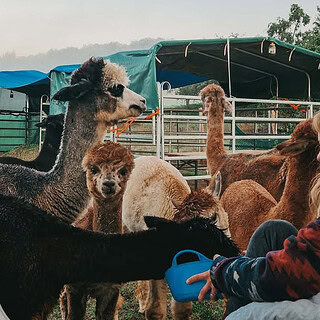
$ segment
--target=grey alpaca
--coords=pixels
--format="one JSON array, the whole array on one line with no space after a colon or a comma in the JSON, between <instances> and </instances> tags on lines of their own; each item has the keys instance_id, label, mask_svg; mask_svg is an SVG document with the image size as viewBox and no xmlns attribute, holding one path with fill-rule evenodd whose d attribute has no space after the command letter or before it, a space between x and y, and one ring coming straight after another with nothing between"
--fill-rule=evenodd
<instances>
[{"instance_id":1,"label":"grey alpaca","mask_svg":"<svg viewBox=\"0 0 320 320\"><path fill-rule=\"evenodd\" d=\"M52 170L46 173L33 170L27 167L0 164L0 194L21 197L26 201L60 218L67 223L72 223L78 215L87 205L89 198L86 182L85 175L81 167L82 160L87 149L96 142L102 141L106 128L121 119L140 115L146 109L145 99L141 96L126 88L128 81L125 70L117 65L101 59L91 58L78 68L72 76L70 86L64 88L55 94L53 99L61 101L69 101L66 114L61 149L56 163Z\"/></svg>"}]
</instances>

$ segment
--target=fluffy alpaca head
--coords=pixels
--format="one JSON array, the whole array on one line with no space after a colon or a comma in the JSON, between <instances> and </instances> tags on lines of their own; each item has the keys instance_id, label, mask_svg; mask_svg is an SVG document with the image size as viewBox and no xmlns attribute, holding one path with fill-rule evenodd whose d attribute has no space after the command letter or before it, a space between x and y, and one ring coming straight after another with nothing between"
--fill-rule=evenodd
<instances>
[{"instance_id":1,"label":"fluffy alpaca head","mask_svg":"<svg viewBox=\"0 0 320 320\"><path fill-rule=\"evenodd\" d=\"M227 214L223 208L219 199L220 194L221 190L221 175L219 171L213 179L212 183L205 189L200 190L191 192L184 200L181 204L174 204L175 210L174 221L183 221L191 219L197 217L211 217L216 219L218 227L225 230L226 235L230 235L229 228L228 218Z\"/></svg>"},{"instance_id":2,"label":"fluffy alpaca head","mask_svg":"<svg viewBox=\"0 0 320 320\"><path fill-rule=\"evenodd\" d=\"M46 119L41 122L36 124L35 126L43 128L46 128L45 140L47 144L54 148L55 149L59 149L64 126L64 114L58 114L56 115L49 115Z\"/></svg>"},{"instance_id":3,"label":"fluffy alpaca head","mask_svg":"<svg viewBox=\"0 0 320 320\"><path fill-rule=\"evenodd\" d=\"M217 111L224 112L225 110L229 112L233 111L232 110L232 106L226 98L224 91L221 86L215 84L211 84L203 88L200 92L200 96L203 103L203 114L207 115L209 111L213 108Z\"/></svg>"},{"instance_id":4,"label":"fluffy alpaca head","mask_svg":"<svg viewBox=\"0 0 320 320\"><path fill-rule=\"evenodd\" d=\"M131 152L130 152L124 147L119 144L108 141L107 140L106 142L95 145L88 149L82 163L83 168L86 173L87 184L89 192L97 199L106 199L123 194L130 175L134 167L134 158Z\"/></svg>"},{"instance_id":5,"label":"fluffy alpaca head","mask_svg":"<svg viewBox=\"0 0 320 320\"><path fill-rule=\"evenodd\" d=\"M129 117L136 117L146 110L146 102L143 97L135 93L126 87L129 81L124 68L107 60L105 61L101 58L91 58L84 63L72 74L70 86L63 88L54 95L52 99L63 101L81 101L86 99L92 101L97 108L96 117L97 121L112 122L116 122L117 120Z\"/></svg>"}]
</instances>

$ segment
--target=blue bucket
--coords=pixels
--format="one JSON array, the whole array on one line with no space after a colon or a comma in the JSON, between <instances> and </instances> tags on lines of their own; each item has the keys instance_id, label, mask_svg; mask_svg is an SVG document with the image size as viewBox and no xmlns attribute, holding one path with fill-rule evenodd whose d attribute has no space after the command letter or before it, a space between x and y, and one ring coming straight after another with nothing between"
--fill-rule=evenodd
<instances>
[{"instance_id":1,"label":"blue bucket","mask_svg":"<svg viewBox=\"0 0 320 320\"><path fill-rule=\"evenodd\" d=\"M196 251L192 250L182 250L175 255L173 259L172 265L165 273L165 278L167 282L173 297L177 301L181 302L192 301L197 301L200 292L206 282L203 280L190 284L185 283L187 279L196 274L201 273L207 271L211 268L213 260L209 259L200 253ZM177 265L177 258L184 253L194 253L199 259L199 261L195 261L184 263ZM205 299L210 300L210 291L206 294Z\"/></svg>"}]
</instances>

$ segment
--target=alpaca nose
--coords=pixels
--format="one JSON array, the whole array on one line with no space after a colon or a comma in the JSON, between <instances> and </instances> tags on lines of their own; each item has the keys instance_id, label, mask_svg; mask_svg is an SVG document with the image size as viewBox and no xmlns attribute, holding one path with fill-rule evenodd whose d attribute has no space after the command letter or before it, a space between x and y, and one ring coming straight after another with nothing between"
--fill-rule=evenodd
<instances>
[{"instance_id":1,"label":"alpaca nose","mask_svg":"<svg viewBox=\"0 0 320 320\"><path fill-rule=\"evenodd\" d=\"M115 182L111 180L105 180L102 185L102 191L106 194L114 194L115 192Z\"/></svg>"},{"instance_id":2,"label":"alpaca nose","mask_svg":"<svg viewBox=\"0 0 320 320\"><path fill-rule=\"evenodd\" d=\"M145 99L141 99L140 102L143 102L141 103L146 104L146 100Z\"/></svg>"}]
</instances>

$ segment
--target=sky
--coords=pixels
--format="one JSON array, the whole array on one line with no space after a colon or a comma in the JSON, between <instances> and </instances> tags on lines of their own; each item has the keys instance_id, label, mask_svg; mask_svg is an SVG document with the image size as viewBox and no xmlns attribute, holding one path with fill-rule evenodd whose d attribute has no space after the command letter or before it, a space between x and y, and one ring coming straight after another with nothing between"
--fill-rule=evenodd
<instances>
[{"instance_id":1,"label":"sky","mask_svg":"<svg viewBox=\"0 0 320 320\"><path fill-rule=\"evenodd\" d=\"M17 56L33 55L39 53L44 53L51 49L60 49L68 47L81 47L89 44L115 42L127 44L133 41L145 38L182 39L194 39L226 37L233 33L237 33L241 36L265 36L268 23L275 21L277 17L287 18L292 3L297 3L313 18L316 13L316 6L320 5L319 0L263 0L218 0L164 0L160 1L150 0L49 0L0 0L0 56L8 52L15 52Z\"/></svg>"}]
</instances>

